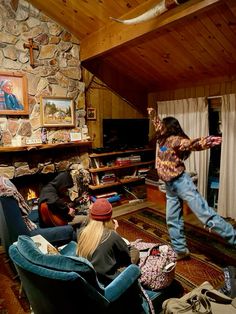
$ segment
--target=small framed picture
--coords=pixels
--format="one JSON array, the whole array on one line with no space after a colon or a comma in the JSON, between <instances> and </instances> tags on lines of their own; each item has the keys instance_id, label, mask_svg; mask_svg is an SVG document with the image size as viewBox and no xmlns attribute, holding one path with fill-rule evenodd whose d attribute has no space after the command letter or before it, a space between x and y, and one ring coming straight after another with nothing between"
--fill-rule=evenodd
<instances>
[{"instance_id":1,"label":"small framed picture","mask_svg":"<svg viewBox=\"0 0 236 314\"><path fill-rule=\"evenodd\" d=\"M96 120L96 109L94 108L87 108L87 119L90 120Z\"/></svg>"},{"instance_id":2,"label":"small framed picture","mask_svg":"<svg viewBox=\"0 0 236 314\"><path fill-rule=\"evenodd\" d=\"M41 122L42 126L47 127L74 127L75 121L75 117L74 119L75 114L74 111L75 111L73 99L69 98L61 97L41 97L41 101L40 105L41 105L40 111L41 117Z\"/></svg>"},{"instance_id":3,"label":"small framed picture","mask_svg":"<svg viewBox=\"0 0 236 314\"><path fill-rule=\"evenodd\" d=\"M82 140L82 136L81 132L70 132L70 139L72 142L75 141L81 141Z\"/></svg>"}]
</instances>

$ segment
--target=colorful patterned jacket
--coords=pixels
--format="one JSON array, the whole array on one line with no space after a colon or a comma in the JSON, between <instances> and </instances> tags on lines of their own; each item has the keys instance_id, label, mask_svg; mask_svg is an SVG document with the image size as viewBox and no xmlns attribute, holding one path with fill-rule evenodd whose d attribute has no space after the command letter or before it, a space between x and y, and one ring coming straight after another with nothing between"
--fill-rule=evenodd
<instances>
[{"instance_id":1,"label":"colorful patterned jacket","mask_svg":"<svg viewBox=\"0 0 236 314\"><path fill-rule=\"evenodd\" d=\"M194 139L187 139L180 136L170 136L166 139L164 143L159 143L158 139L164 130L163 125L159 117L152 120L155 128L157 137L156 154L156 167L159 178L165 182L168 182L180 176L185 170L185 165L183 160L181 156L183 151L199 151L207 149L213 146L212 140L212 136L201 137Z\"/></svg>"}]
</instances>

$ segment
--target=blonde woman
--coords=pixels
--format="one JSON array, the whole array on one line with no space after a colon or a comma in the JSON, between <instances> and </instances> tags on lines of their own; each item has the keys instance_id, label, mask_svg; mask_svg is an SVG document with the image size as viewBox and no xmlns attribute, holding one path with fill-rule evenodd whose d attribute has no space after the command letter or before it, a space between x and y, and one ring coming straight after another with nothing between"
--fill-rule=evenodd
<instances>
[{"instance_id":1,"label":"blonde woman","mask_svg":"<svg viewBox=\"0 0 236 314\"><path fill-rule=\"evenodd\" d=\"M95 201L90 208L88 224L81 230L78 236L77 255L88 259L93 265L97 273L99 280L104 284L108 284L121 272L123 267L126 267L132 263L138 263L139 257L139 253L132 248L132 254L129 247L125 241L116 231L118 227L118 222L112 218L112 206L107 199L102 198Z\"/></svg>"}]
</instances>

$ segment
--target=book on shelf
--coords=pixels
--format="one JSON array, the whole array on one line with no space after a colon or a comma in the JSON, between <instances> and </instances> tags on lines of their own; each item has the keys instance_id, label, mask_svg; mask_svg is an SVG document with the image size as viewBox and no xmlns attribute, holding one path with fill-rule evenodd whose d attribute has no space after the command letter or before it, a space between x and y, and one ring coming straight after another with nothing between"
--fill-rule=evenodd
<instances>
[{"instance_id":1,"label":"book on shelf","mask_svg":"<svg viewBox=\"0 0 236 314\"><path fill-rule=\"evenodd\" d=\"M90 164L92 168L97 168L96 164L94 159L96 158L90 158Z\"/></svg>"},{"instance_id":2,"label":"book on shelf","mask_svg":"<svg viewBox=\"0 0 236 314\"><path fill-rule=\"evenodd\" d=\"M115 202L119 202L121 198L121 195L117 194L115 195L106 197L107 200L111 203ZM94 202L97 200L97 197L92 195L93 196L90 196L91 201Z\"/></svg>"},{"instance_id":3,"label":"book on shelf","mask_svg":"<svg viewBox=\"0 0 236 314\"><path fill-rule=\"evenodd\" d=\"M132 163L139 162L141 162L141 156L139 155L131 155L129 158Z\"/></svg>"},{"instance_id":4,"label":"book on shelf","mask_svg":"<svg viewBox=\"0 0 236 314\"><path fill-rule=\"evenodd\" d=\"M107 172L103 175L102 176L100 182L103 183L113 183L117 181L117 179L115 173L109 172Z\"/></svg>"},{"instance_id":5,"label":"book on shelf","mask_svg":"<svg viewBox=\"0 0 236 314\"><path fill-rule=\"evenodd\" d=\"M107 193L106 193L95 195L96 198L106 198L111 197L119 194L116 192L109 192Z\"/></svg>"},{"instance_id":6,"label":"book on shelf","mask_svg":"<svg viewBox=\"0 0 236 314\"><path fill-rule=\"evenodd\" d=\"M148 168L141 168L139 169L138 170L138 177L145 178L147 175L150 169Z\"/></svg>"},{"instance_id":7,"label":"book on shelf","mask_svg":"<svg viewBox=\"0 0 236 314\"><path fill-rule=\"evenodd\" d=\"M99 168L100 166L99 160L97 158L93 158L95 165L96 168Z\"/></svg>"},{"instance_id":8,"label":"book on shelf","mask_svg":"<svg viewBox=\"0 0 236 314\"><path fill-rule=\"evenodd\" d=\"M99 185L100 183L99 177L98 174L94 173L91 173L92 183L94 185Z\"/></svg>"},{"instance_id":9,"label":"book on shelf","mask_svg":"<svg viewBox=\"0 0 236 314\"><path fill-rule=\"evenodd\" d=\"M118 166L125 166L131 164L130 158L128 157L118 157L117 159L116 157L115 165Z\"/></svg>"}]
</instances>

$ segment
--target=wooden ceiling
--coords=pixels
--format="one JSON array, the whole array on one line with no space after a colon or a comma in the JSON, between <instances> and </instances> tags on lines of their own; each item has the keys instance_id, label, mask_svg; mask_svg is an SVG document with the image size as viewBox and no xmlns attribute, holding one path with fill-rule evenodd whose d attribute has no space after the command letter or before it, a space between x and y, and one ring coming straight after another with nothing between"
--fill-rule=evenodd
<instances>
[{"instance_id":1,"label":"wooden ceiling","mask_svg":"<svg viewBox=\"0 0 236 314\"><path fill-rule=\"evenodd\" d=\"M191 0L174 8L151 20L137 25L126 25L111 21L110 16L125 19L136 17L154 6L160 0L27 0L32 4L76 36L80 41L82 66L94 74L115 91L142 110L146 107L148 93L180 88L192 87L198 85L227 81L235 79L236 73L236 0Z\"/></svg>"}]
</instances>

